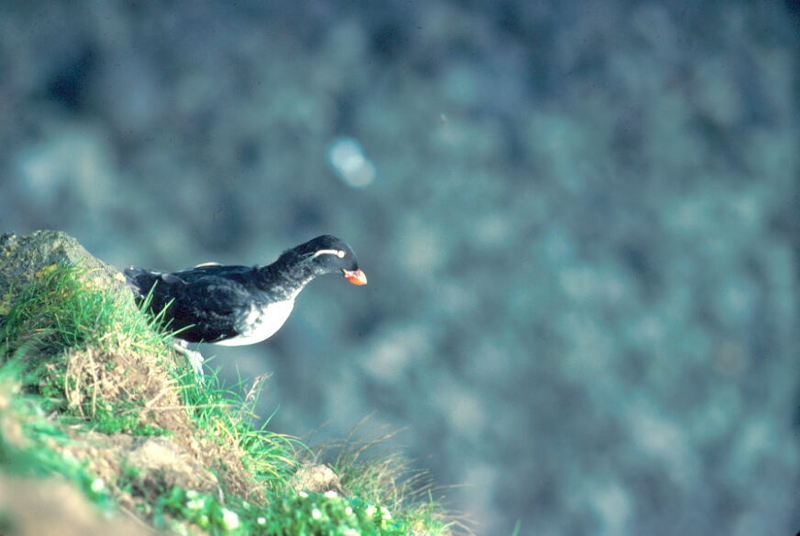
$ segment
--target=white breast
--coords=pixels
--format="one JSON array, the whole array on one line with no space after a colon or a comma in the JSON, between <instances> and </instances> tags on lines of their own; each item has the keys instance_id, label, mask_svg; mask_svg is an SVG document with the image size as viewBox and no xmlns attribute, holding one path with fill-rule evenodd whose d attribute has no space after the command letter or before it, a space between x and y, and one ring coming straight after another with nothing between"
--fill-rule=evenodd
<instances>
[{"instance_id":1,"label":"white breast","mask_svg":"<svg viewBox=\"0 0 800 536\"><path fill-rule=\"evenodd\" d=\"M225 346L235 346L255 344L269 338L281 328L292 312L295 300L291 299L281 302L277 302L266 307L253 305L243 316L236 329L241 334L237 337L214 343Z\"/></svg>"}]
</instances>

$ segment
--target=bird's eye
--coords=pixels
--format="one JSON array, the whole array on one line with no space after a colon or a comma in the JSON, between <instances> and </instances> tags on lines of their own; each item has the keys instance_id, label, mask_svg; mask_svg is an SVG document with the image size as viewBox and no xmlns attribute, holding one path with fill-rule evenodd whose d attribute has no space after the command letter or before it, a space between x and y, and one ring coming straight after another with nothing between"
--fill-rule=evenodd
<instances>
[{"instance_id":1,"label":"bird's eye","mask_svg":"<svg viewBox=\"0 0 800 536\"><path fill-rule=\"evenodd\" d=\"M337 251L336 255L340 258L344 258L346 254L346 252L342 250L337 250Z\"/></svg>"}]
</instances>

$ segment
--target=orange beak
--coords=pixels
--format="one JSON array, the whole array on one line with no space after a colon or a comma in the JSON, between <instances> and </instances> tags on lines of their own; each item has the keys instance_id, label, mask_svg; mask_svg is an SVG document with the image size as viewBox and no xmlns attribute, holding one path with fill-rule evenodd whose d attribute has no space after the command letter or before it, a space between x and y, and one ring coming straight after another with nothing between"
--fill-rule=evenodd
<instances>
[{"instance_id":1,"label":"orange beak","mask_svg":"<svg viewBox=\"0 0 800 536\"><path fill-rule=\"evenodd\" d=\"M367 285L367 278L365 274L362 270L358 269L359 270L343 270L344 277L351 283L357 285Z\"/></svg>"}]
</instances>

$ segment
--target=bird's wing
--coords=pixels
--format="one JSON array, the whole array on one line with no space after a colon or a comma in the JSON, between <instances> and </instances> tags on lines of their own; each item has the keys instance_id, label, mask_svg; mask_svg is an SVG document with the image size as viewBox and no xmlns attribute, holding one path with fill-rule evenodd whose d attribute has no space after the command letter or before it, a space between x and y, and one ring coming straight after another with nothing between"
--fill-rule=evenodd
<instances>
[{"instance_id":1,"label":"bird's wing","mask_svg":"<svg viewBox=\"0 0 800 536\"><path fill-rule=\"evenodd\" d=\"M228 338L238 335L236 328L241 312L249 307L253 297L244 286L236 281L216 276L206 276L195 280L190 283L181 283L169 284L170 300L174 300L167 313L167 317L172 319L171 329L187 328L187 335L193 340L203 340L207 342Z\"/></svg>"}]
</instances>

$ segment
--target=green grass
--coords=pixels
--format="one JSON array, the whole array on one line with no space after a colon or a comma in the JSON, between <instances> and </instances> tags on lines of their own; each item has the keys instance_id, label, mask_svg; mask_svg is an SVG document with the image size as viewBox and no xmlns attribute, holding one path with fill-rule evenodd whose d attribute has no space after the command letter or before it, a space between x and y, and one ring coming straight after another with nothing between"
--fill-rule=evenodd
<instances>
[{"instance_id":1,"label":"green grass","mask_svg":"<svg viewBox=\"0 0 800 536\"><path fill-rule=\"evenodd\" d=\"M19 291L0 329L0 476L15 474L39 477L58 473L76 484L86 497L104 510L124 509L154 527L185 533L187 525L214 534L342 535L450 535L454 526L415 475L406 478L407 466L395 456L368 459L364 445L345 446L332 464L349 495L297 492L289 480L311 450L294 439L253 424L257 420L253 410L264 383L262 378L230 387L223 386L214 373L206 376L202 386L183 357L171 349L171 337L162 318L147 315L133 304L130 294L94 283L85 270L69 265L52 265L35 274L30 284ZM92 472L92 456L82 461L70 453L76 445L98 437L143 439L159 436L188 453L199 453L196 460L214 480L199 480L200 488L174 484L158 471L133 465L109 453L105 479ZM13 513L0 511L4 520ZM94 458L107 455L94 450Z\"/></svg>"},{"instance_id":2,"label":"green grass","mask_svg":"<svg viewBox=\"0 0 800 536\"><path fill-rule=\"evenodd\" d=\"M45 267L33 276L33 282L21 289L0 330L1 350L6 354L28 349L32 346L41 354L56 355L68 349L92 347L102 351L135 350L165 355L169 334L164 331L162 318L137 314L131 297L100 288L97 283L91 281L89 272L76 266L58 264Z\"/></svg>"},{"instance_id":3,"label":"green grass","mask_svg":"<svg viewBox=\"0 0 800 536\"><path fill-rule=\"evenodd\" d=\"M298 441L288 436L272 432L267 429L268 421L258 428L253 425L257 417L254 412L255 399L260 391L262 383L258 378L253 383L248 394L243 397L240 389L244 383L228 388L222 386L216 372L206 374L202 383L198 382L194 371L188 366L181 365L175 367L173 371L178 381L178 387L182 400L199 428L205 430L219 443L234 443L240 445L247 455L242 461L247 465L258 480L271 486L283 486L297 465L295 452L303 447Z\"/></svg>"}]
</instances>

